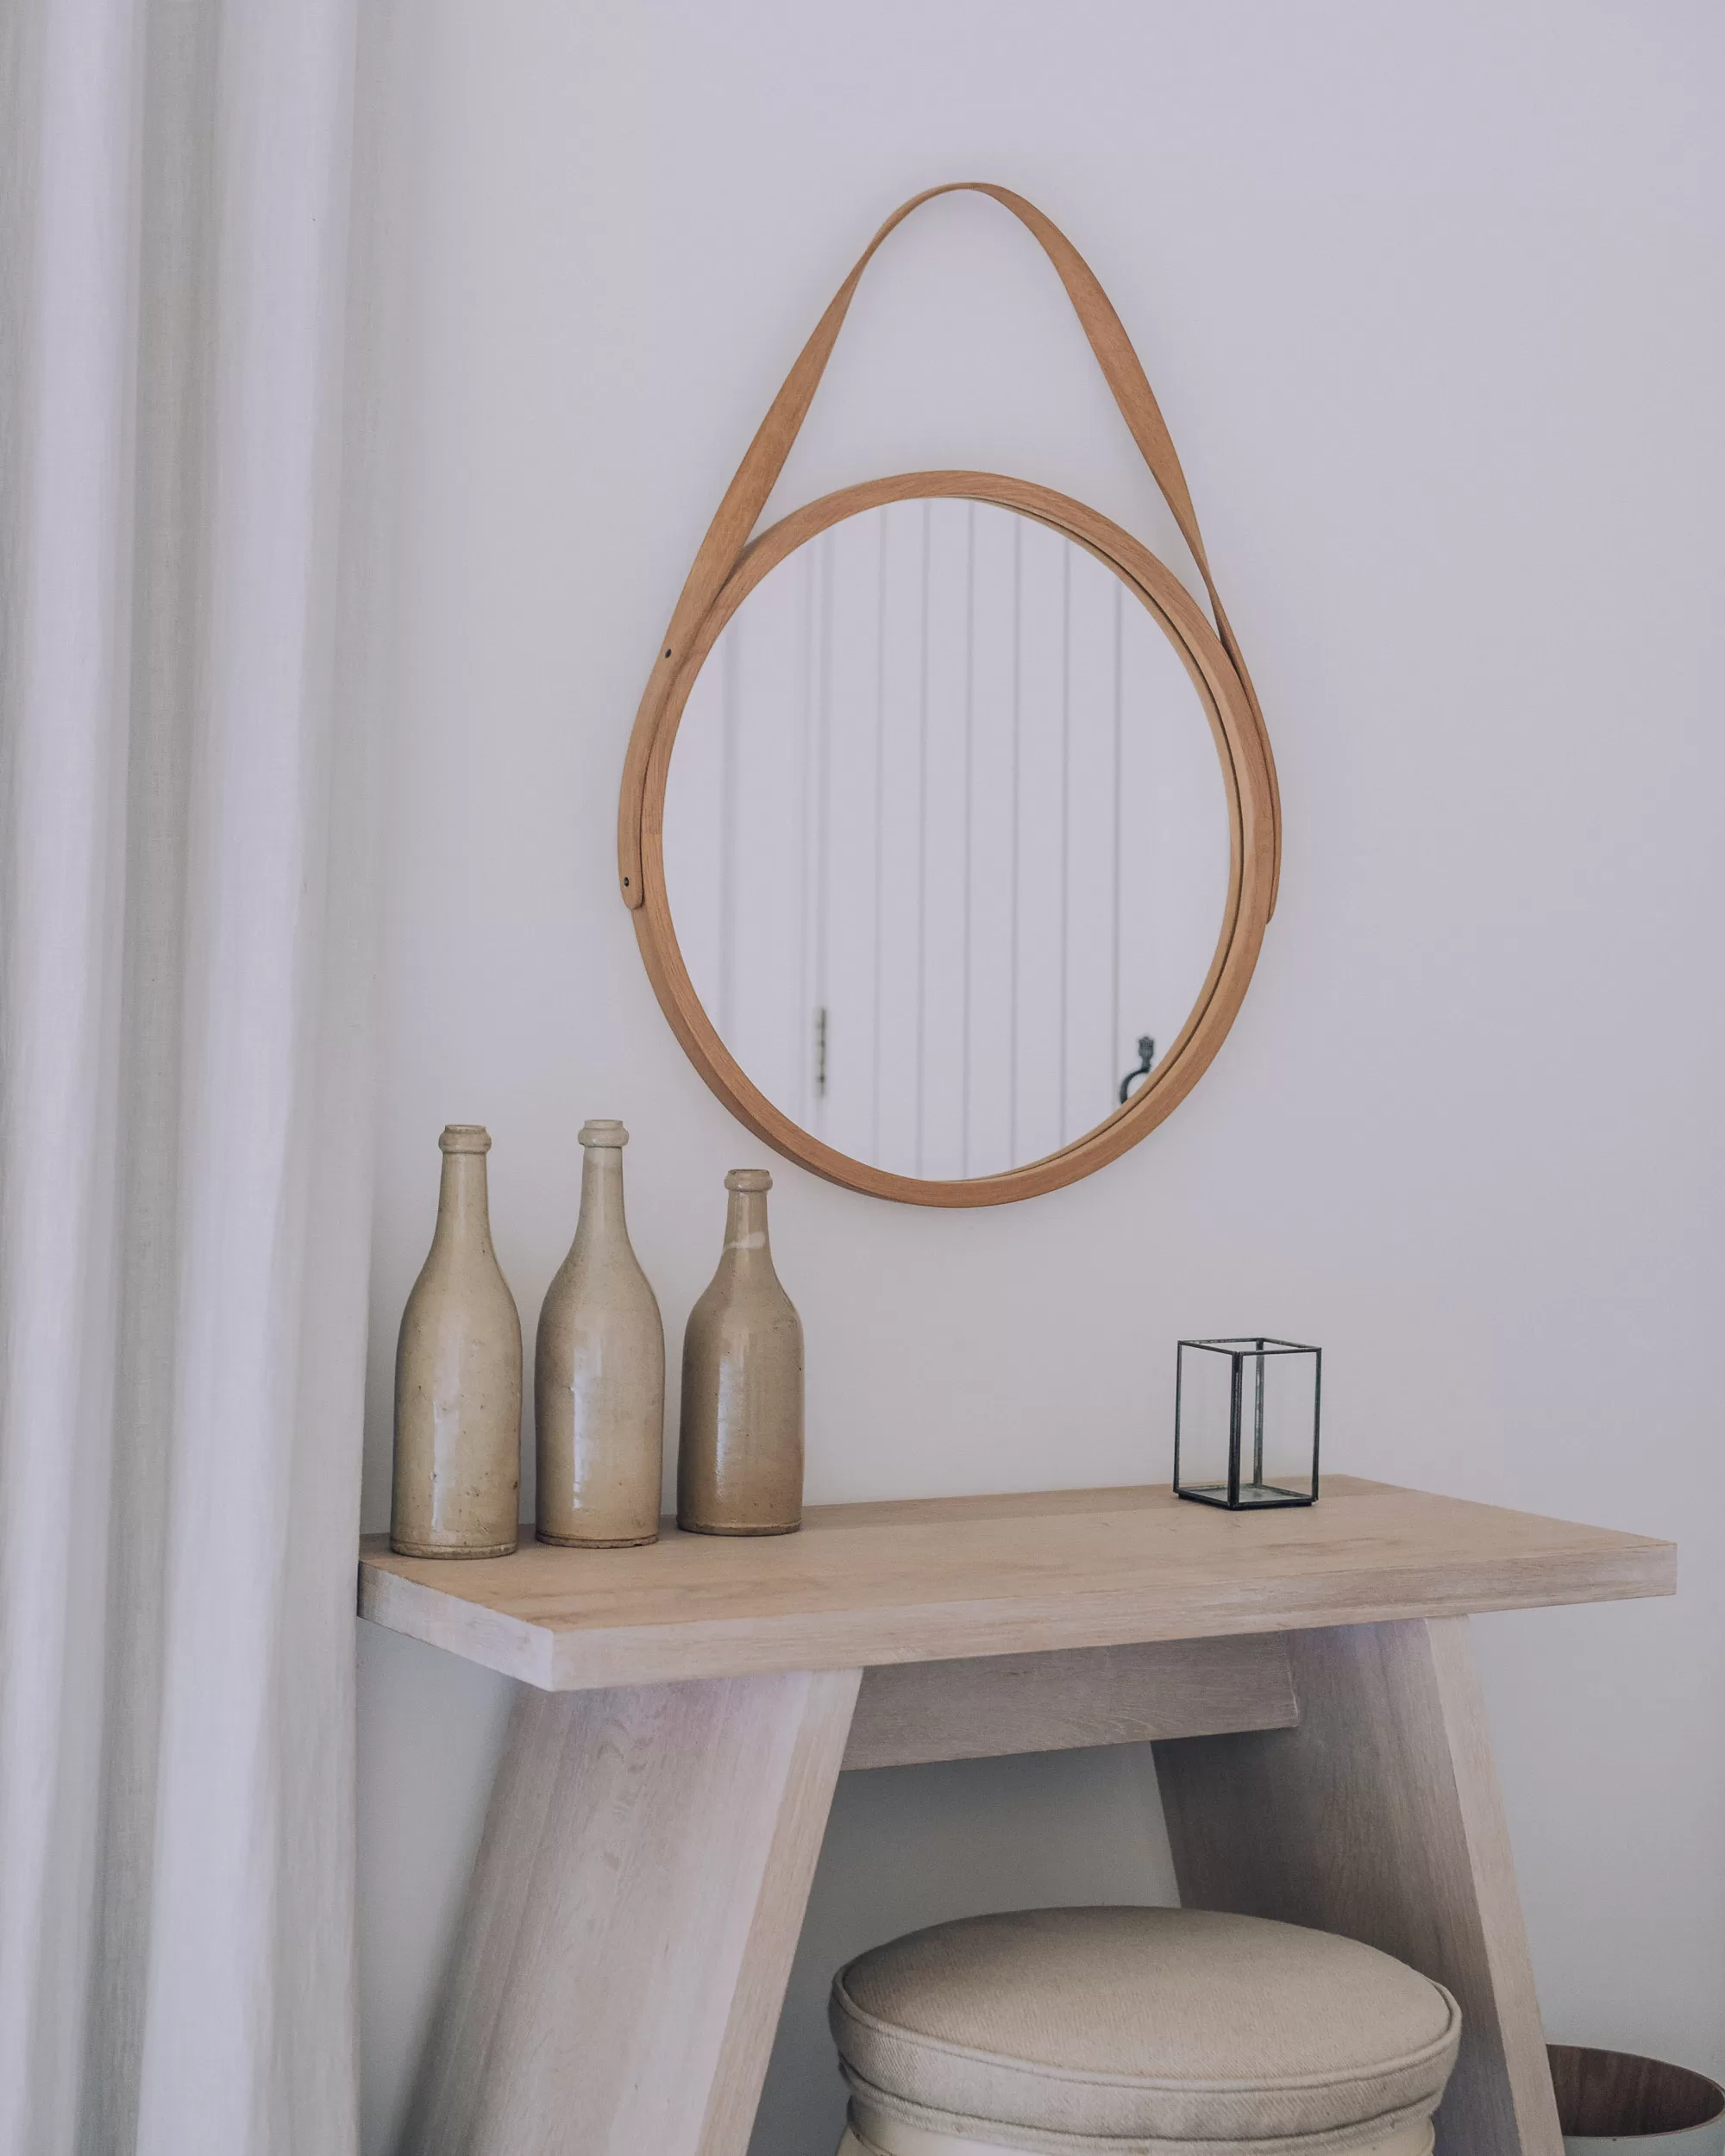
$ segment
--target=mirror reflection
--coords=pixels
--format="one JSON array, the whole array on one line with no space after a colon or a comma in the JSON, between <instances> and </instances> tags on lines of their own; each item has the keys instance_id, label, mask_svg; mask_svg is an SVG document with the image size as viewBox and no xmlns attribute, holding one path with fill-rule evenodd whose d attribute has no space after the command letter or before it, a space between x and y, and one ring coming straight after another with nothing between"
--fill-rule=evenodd
<instances>
[{"instance_id":1,"label":"mirror reflection","mask_svg":"<svg viewBox=\"0 0 1725 2156\"><path fill-rule=\"evenodd\" d=\"M1116 1112L1173 1046L1202 990L1223 924L1231 873L1229 803L1205 706L1161 625L1109 567L1051 527L988 504L938 498L872 508L832 527L768 573L723 630L687 700L670 761L664 823L665 890L691 982L731 1056L775 1106L822 1141L870 1165L922 1179L997 1174L1061 1149Z\"/></svg>"}]
</instances>

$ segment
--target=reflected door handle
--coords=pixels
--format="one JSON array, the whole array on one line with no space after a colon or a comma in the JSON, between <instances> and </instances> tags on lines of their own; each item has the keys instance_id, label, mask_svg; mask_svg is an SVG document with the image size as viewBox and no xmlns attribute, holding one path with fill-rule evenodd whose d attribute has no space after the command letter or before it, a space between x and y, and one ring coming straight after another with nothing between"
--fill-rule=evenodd
<instances>
[{"instance_id":1,"label":"reflected door handle","mask_svg":"<svg viewBox=\"0 0 1725 2156\"><path fill-rule=\"evenodd\" d=\"M1119 1101L1122 1106L1126 1102L1135 1081L1150 1075L1154 1058L1156 1044L1153 1037L1141 1036L1137 1043L1140 1062L1123 1077L1119 1088Z\"/></svg>"}]
</instances>

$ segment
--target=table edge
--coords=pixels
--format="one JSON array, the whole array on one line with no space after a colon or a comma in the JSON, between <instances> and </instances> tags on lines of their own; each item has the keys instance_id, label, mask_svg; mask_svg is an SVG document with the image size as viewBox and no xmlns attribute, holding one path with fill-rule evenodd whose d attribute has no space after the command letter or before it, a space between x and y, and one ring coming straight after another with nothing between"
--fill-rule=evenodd
<instances>
[{"instance_id":1,"label":"table edge","mask_svg":"<svg viewBox=\"0 0 1725 2156\"><path fill-rule=\"evenodd\" d=\"M1194 1599L1178 1613L1140 1588L1063 1594L1057 1608L1033 1596L726 1619L599 1629L541 1624L468 1601L361 1559L358 1614L385 1627L546 1690L572 1690L846 1668L1298 1630L1666 1596L1676 1593L1677 1545L1626 1535L1617 1546L1518 1559L1519 1578L1506 1585L1500 1559L1389 1570L1377 1595L1361 1595L1358 1573L1313 1574L1294 1582L1274 1579Z\"/></svg>"}]
</instances>

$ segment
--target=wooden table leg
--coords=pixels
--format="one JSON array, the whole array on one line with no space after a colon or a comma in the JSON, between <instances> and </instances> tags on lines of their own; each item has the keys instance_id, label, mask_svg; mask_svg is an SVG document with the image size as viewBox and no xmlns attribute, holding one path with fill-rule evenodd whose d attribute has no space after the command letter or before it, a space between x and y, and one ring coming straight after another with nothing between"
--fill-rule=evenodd
<instances>
[{"instance_id":1,"label":"wooden table leg","mask_svg":"<svg viewBox=\"0 0 1725 2156\"><path fill-rule=\"evenodd\" d=\"M1376 1946L1446 1984L1459 2000L1465 2026L1460 2058L1437 2122L1439 2156L1561 2156L1561 2141L1501 1801L1465 1620L1442 1618L1294 1633L1293 1670L1302 1720L1294 1729L1167 1741L1156 1745L1157 1770L1181 1896L1187 1904L1268 1916L1346 1934Z\"/></svg>"},{"instance_id":2,"label":"wooden table leg","mask_svg":"<svg viewBox=\"0 0 1725 2156\"><path fill-rule=\"evenodd\" d=\"M405 2146L418 2156L743 2156L850 1721L859 1674L850 1670L555 1695L523 1688L516 1705L455 1954L416 2095Z\"/></svg>"}]
</instances>

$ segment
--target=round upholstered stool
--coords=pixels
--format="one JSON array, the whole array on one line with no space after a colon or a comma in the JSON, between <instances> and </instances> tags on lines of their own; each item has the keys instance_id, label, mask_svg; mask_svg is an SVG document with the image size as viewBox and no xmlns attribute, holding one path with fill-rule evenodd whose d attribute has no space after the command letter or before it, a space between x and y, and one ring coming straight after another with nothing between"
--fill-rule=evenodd
<instances>
[{"instance_id":1,"label":"round upholstered stool","mask_svg":"<svg viewBox=\"0 0 1725 2156\"><path fill-rule=\"evenodd\" d=\"M1424 2156L1433 2147L1431 2120L1455 2058L1461 2028L1456 2002L1442 1987L1375 1949L1348 1940L1281 1923L1216 1913L1139 1907L1039 1910L963 1920L911 1934L867 1952L837 1974L829 2014L851 2102L842 2156L994 2156L998 2153L1107 2151L1116 2156Z\"/></svg>"}]
</instances>

